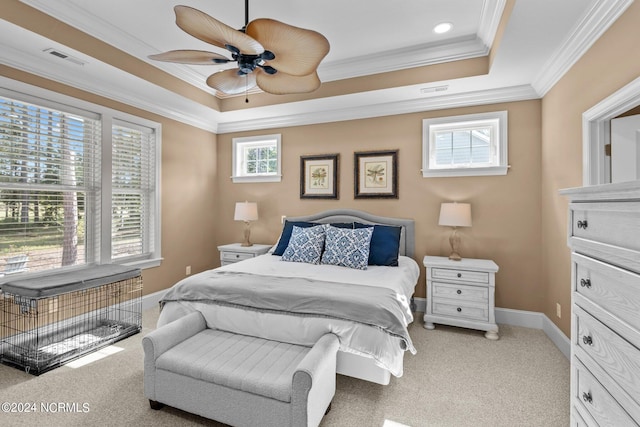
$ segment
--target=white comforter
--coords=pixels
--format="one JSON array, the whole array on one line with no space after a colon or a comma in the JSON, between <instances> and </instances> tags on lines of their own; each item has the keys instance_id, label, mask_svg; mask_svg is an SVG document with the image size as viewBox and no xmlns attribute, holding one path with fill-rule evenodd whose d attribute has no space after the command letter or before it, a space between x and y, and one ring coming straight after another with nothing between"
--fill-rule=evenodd
<instances>
[{"instance_id":1,"label":"white comforter","mask_svg":"<svg viewBox=\"0 0 640 427\"><path fill-rule=\"evenodd\" d=\"M323 335L330 332L336 334L340 339L340 350L346 352L373 358L376 364L398 377L403 373L403 355L405 350L400 338L385 333L377 328L348 320L293 316L277 313L263 312L197 302L167 302L161 313L158 323L159 327L196 309L203 314L209 327L286 342L308 345L312 345ZM281 257L268 254L218 268L222 270L277 277L302 277L319 280L352 284L385 287L393 290L404 309L405 317L405 328L413 319L409 303L419 276L419 267L413 259L406 257L399 257L399 267L368 266L367 270L357 270L343 267L327 265L315 265L281 261Z\"/></svg>"}]
</instances>

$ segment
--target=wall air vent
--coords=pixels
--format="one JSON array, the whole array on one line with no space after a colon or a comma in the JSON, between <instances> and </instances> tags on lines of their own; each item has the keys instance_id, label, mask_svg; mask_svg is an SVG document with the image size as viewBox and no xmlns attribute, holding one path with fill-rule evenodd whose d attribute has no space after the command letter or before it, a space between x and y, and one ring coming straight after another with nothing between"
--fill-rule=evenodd
<instances>
[{"instance_id":1,"label":"wall air vent","mask_svg":"<svg viewBox=\"0 0 640 427\"><path fill-rule=\"evenodd\" d=\"M52 48L48 48L43 50L43 52L48 53L52 55L65 60L73 63L77 65L84 66L86 62L84 62L79 59L65 53L57 49Z\"/></svg>"},{"instance_id":2,"label":"wall air vent","mask_svg":"<svg viewBox=\"0 0 640 427\"><path fill-rule=\"evenodd\" d=\"M449 86L447 85L440 85L442 86L437 86L421 88L420 91L420 92L424 94L427 93L440 92L445 91L447 90Z\"/></svg>"}]
</instances>

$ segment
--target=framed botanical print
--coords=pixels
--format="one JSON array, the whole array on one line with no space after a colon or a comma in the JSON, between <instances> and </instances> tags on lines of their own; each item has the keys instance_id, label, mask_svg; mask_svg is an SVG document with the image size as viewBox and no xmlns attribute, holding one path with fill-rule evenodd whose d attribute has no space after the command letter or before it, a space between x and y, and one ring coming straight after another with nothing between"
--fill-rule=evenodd
<instances>
[{"instance_id":1,"label":"framed botanical print","mask_svg":"<svg viewBox=\"0 0 640 427\"><path fill-rule=\"evenodd\" d=\"M354 152L354 198L398 198L398 188L397 165L398 150L390 150L386 151L364 152Z\"/></svg>"},{"instance_id":2,"label":"framed botanical print","mask_svg":"<svg viewBox=\"0 0 640 427\"><path fill-rule=\"evenodd\" d=\"M338 185L339 181L338 175L339 159L339 154L328 154L326 155L319 155L301 156L300 171L300 198L319 199L339 199Z\"/></svg>"}]
</instances>

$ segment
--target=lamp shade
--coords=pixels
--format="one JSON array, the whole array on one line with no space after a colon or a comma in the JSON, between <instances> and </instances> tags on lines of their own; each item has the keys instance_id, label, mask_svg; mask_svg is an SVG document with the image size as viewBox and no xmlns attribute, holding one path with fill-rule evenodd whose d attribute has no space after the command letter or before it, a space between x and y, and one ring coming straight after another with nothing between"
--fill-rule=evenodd
<instances>
[{"instance_id":1,"label":"lamp shade","mask_svg":"<svg viewBox=\"0 0 640 427\"><path fill-rule=\"evenodd\" d=\"M239 221L254 221L258 219L257 203L253 202L248 202L237 202L235 206L234 220Z\"/></svg>"},{"instance_id":2,"label":"lamp shade","mask_svg":"<svg viewBox=\"0 0 640 427\"><path fill-rule=\"evenodd\" d=\"M472 224L470 203L457 203L442 203L441 206L439 221L439 225L443 226L464 227L470 227Z\"/></svg>"}]
</instances>

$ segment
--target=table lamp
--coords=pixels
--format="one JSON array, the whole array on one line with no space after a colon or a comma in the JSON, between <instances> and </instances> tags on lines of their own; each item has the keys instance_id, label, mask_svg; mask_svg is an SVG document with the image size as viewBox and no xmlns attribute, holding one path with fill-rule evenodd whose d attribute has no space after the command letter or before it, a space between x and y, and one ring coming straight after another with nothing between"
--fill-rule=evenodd
<instances>
[{"instance_id":1,"label":"table lamp","mask_svg":"<svg viewBox=\"0 0 640 427\"><path fill-rule=\"evenodd\" d=\"M257 203L253 202L237 202L235 206L234 220L239 221L244 221L245 225L244 236L244 240L241 246L246 247L254 245L250 241L250 222L258 219Z\"/></svg>"},{"instance_id":2,"label":"table lamp","mask_svg":"<svg viewBox=\"0 0 640 427\"><path fill-rule=\"evenodd\" d=\"M454 227L449 239L451 247L451 253L449 256L449 260L459 261L462 259L458 252L460 244L460 237L457 232L457 227L469 227L472 225L470 204L466 203L454 203L442 203L441 206L439 221L439 225L444 226L449 226Z\"/></svg>"}]
</instances>

